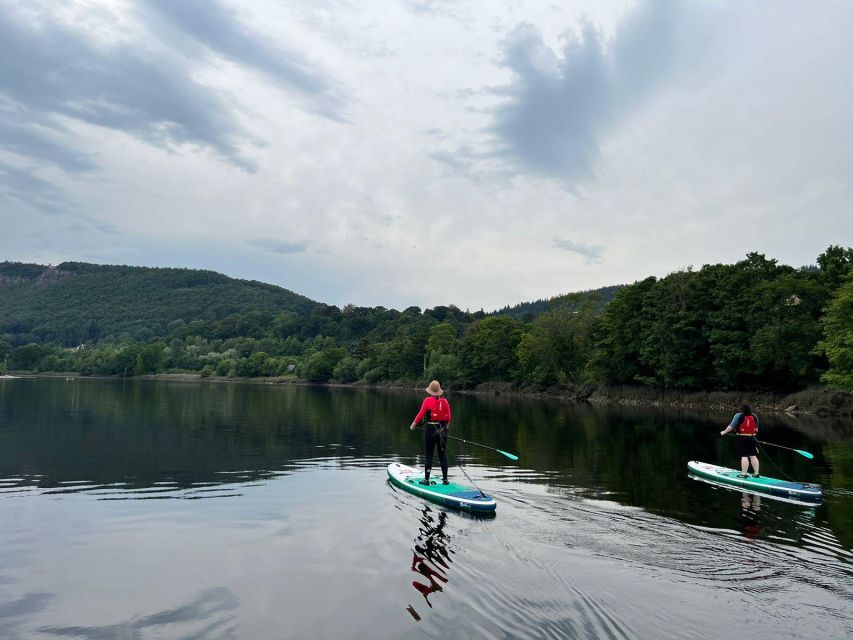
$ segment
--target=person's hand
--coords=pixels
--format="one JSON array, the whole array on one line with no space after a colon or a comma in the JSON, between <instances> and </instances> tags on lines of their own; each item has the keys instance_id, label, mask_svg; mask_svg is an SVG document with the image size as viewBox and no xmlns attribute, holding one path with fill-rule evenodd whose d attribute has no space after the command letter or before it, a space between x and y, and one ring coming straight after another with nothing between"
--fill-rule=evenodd
<instances>
[{"instance_id":1,"label":"person's hand","mask_svg":"<svg viewBox=\"0 0 853 640\"><path fill-rule=\"evenodd\" d=\"M415 425L416 424L412 423L409 428L410 430L414 430L415 426Z\"/></svg>"},{"instance_id":2,"label":"person's hand","mask_svg":"<svg viewBox=\"0 0 853 640\"><path fill-rule=\"evenodd\" d=\"M726 431L724 430L720 432L720 435L723 436L726 434Z\"/></svg>"}]
</instances>

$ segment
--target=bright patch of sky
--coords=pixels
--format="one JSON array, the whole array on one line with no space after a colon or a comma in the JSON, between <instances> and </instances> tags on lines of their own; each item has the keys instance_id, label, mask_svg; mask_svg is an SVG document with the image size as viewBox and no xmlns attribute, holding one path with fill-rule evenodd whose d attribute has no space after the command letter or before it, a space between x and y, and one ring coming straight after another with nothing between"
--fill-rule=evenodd
<instances>
[{"instance_id":1,"label":"bright patch of sky","mask_svg":"<svg viewBox=\"0 0 853 640\"><path fill-rule=\"evenodd\" d=\"M271 282L329 304L486 308L640 279L693 265L736 261L752 250L794 265L810 264L829 244L853 245L853 166L853 4L848 2L641 0L630 2L325 1L288 3L254 0L81 0L65 3L0 1L0 259L52 263L68 260L213 269L232 276Z\"/></svg>"}]
</instances>

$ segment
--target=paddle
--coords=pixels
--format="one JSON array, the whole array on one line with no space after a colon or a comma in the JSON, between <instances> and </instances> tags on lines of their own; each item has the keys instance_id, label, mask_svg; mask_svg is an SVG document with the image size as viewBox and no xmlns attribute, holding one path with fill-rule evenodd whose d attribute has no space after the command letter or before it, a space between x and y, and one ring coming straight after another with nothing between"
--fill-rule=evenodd
<instances>
[{"instance_id":1,"label":"paddle","mask_svg":"<svg viewBox=\"0 0 853 640\"><path fill-rule=\"evenodd\" d=\"M794 451L799 454L808 459L813 459L814 457L812 453L802 450L792 448L772 443L765 442L765 441L755 440L761 444L789 450Z\"/></svg>"},{"instance_id":2,"label":"paddle","mask_svg":"<svg viewBox=\"0 0 853 640\"><path fill-rule=\"evenodd\" d=\"M515 461L519 460L519 457L515 455L493 447L470 441L460 438L453 436L447 435L448 438L462 442L466 444L477 446L495 451L510 459ZM418 426L417 428L423 431L425 428Z\"/></svg>"}]
</instances>

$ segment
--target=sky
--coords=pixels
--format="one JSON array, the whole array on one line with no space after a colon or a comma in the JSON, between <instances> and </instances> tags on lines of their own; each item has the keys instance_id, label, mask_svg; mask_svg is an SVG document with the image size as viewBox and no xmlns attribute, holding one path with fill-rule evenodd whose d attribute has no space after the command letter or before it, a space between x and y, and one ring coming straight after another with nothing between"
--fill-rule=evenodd
<instances>
[{"instance_id":1,"label":"sky","mask_svg":"<svg viewBox=\"0 0 853 640\"><path fill-rule=\"evenodd\" d=\"M236 277L273 283L327 304L400 308L446 305L485 310L714 263L733 263L754 250L793 266L811 264L829 244L853 245L853 3L847 1L731 0L546 1L420 0L282 2L269 0L75 0L63 2L0 0L0 260L58 264L67 261L212 269Z\"/></svg>"}]
</instances>

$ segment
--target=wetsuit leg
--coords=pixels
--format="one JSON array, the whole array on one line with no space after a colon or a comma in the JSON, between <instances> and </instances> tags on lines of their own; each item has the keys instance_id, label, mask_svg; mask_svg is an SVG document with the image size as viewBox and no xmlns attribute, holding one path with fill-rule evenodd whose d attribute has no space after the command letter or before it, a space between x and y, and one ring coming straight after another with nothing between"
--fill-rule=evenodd
<instances>
[{"instance_id":1,"label":"wetsuit leg","mask_svg":"<svg viewBox=\"0 0 853 640\"><path fill-rule=\"evenodd\" d=\"M447 480L448 476L448 467L446 454L447 436L447 428L444 424L439 432L438 436L436 438L436 442L439 455L439 459L443 477L443 480Z\"/></svg>"},{"instance_id":2,"label":"wetsuit leg","mask_svg":"<svg viewBox=\"0 0 853 640\"><path fill-rule=\"evenodd\" d=\"M429 480L433 460L434 448L436 443L435 430L434 426L427 424L425 428L425 471L424 469L425 480Z\"/></svg>"}]
</instances>

